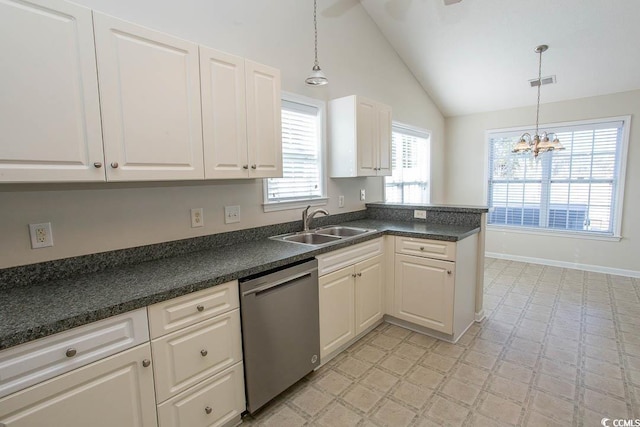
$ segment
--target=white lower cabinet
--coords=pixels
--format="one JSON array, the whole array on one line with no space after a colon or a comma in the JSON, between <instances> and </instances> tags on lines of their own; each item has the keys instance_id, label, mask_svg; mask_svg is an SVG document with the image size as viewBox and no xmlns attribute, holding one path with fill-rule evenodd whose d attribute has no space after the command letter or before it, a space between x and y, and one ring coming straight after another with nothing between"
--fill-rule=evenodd
<instances>
[{"instance_id":1,"label":"white lower cabinet","mask_svg":"<svg viewBox=\"0 0 640 427\"><path fill-rule=\"evenodd\" d=\"M170 399L158 406L158 422L160 427L186 426L195 427L223 426L238 419L245 409L244 373L242 363L237 363L232 367L202 382L193 388Z\"/></svg>"},{"instance_id":2,"label":"white lower cabinet","mask_svg":"<svg viewBox=\"0 0 640 427\"><path fill-rule=\"evenodd\" d=\"M325 361L354 340L360 334L380 321L384 313L383 297L384 267L384 260L382 238L341 250L318 256L321 271L331 271L333 266L343 266L348 259L353 259L354 252L358 254L358 259L364 260L323 275L319 277L319 299L321 360Z\"/></svg>"},{"instance_id":3,"label":"white lower cabinet","mask_svg":"<svg viewBox=\"0 0 640 427\"><path fill-rule=\"evenodd\" d=\"M393 300L391 316L413 325L429 329L423 332L435 331L437 337L455 342L475 320L475 300L477 253L477 234L455 242L448 242L402 237L395 237L395 267Z\"/></svg>"},{"instance_id":4,"label":"white lower cabinet","mask_svg":"<svg viewBox=\"0 0 640 427\"><path fill-rule=\"evenodd\" d=\"M453 317L452 317L454 293L454 262L443 261L406 255L396 255L395 276L395 288L396 316L407 321L447 334L452 334Z\"/></svg>"},{"instance_id":5,"label":"white lower cabinet","mask_svg":"<svg viewBox=\"0 0 640 427\"><path fill-rule=\"evenodd\" d=\"M102 427L127 426L148 427L157 425L153 378L153 372L150 365L151 355L150 345L147 343L59 376L8 396L0 400L0 425L8 427L48 427L53 426L76 427Z\"/></svg>"},{"instance_id":6,"label":"white lower cabinet","mask_svg":"<svg viewBox=\"0 0 640 427\"><path fill-rule=\"evenodd\" d=\"M237 280L150 306L148 312L152 327L152 345L159 425L165 427L177 427L224 426L238 424L245 409L243 358Z\"/></svg>"}]
</instances>

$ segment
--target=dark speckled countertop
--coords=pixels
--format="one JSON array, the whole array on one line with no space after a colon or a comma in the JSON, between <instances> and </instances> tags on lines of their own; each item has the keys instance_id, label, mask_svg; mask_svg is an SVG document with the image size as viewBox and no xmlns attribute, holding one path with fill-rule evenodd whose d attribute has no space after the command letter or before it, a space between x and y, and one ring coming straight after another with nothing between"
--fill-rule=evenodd
<instances>
[{"instance_id":1,"label":"dark speckled countertop","mask_svg":"<svg viewBox=\"0 0 640 427\"><path fill-rule=\"evenodd\" d=\"M436 225L419 222L361 219L340 224L379 230L377 232L321 248L263 238L258 240L225 246L162 259L109 268L103 271L67 278L42 282L27 286L18 286L0 290L0 350L82 325L192 292L271 269L387 234L451 241L460 240L479 231L479 227L463 225Z\"/></svg>"}]
</instances>

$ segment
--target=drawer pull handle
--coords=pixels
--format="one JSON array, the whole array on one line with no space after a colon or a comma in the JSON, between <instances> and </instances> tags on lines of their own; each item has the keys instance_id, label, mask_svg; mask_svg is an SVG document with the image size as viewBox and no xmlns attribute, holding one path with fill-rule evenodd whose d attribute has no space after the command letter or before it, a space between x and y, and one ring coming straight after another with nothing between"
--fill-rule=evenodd
<instances>
[{"instance_id":1,"label":"drawer pull handle","mask_svg":"<svg viewBox=\"0 0 640 427\"><path fill-rule=\"evenodd\" d=\"M70 358L75 356L77 354L77 350L74 348L70 348L66 350L66 356Z\"/></svg>"},{"instance_id":2,"label":"drawer pull handle","mask_svg":"<svg viewBox=\"0 0 640 427\"><path fill-rule=\"evenodd\" d=\"M424 249L424 246L421 246L419 249L422 251L424 251L425 247Z\"/></svg>"},{"instance_id":3,"label":"drawer pull handle","mask_svg":"<svg viewBox=\"0 0 640 427\"><path fill-rule=\"evenodd\" d=\"M451 270L447 270L447 274L450 275L452 274L452 271Z\"/></svg>"},{"instance_id":4,"label":"drawer pull handle","mask_svg":"<svg viewBox=\"0 0 640 427\"><path fill-rule=\"evenodd\" d=\"M100 168L102 167L102 163L100 162L96 162L93 164L95 168Z\"/></svg>"},{"instance_id":5,"label":"drawer pull handle","mask_svg":"<svg viewBox=\"0 0 640 427\"><path fill-rule=\"evenodd\" d=\"M360 277L362 276L362 273L357 273L357 276Z\"/></svg>"},{"instance_id":6,"label":"drawer pull handle","mask_svg":"<svg viewBox=\"0 0 640 427\"><path fill-rule=\"evenodd\" d=\"M206 349L204 349L200 351L200 353L202 356L203 357L207 356L208 352Z\"/></svg>"},{"instance_id":7,"label":"drawer pull handle","mask_svg":"<svg viewBox=\"0 0 640 427\"><path fill-rule=\"evenodd\" d=\"M144 359L142 362L142 366L145 367L145 368L150 366L151 365L151 361L148 359Z\"/></svg>"},{"instance_id":8,"label":"drawer pull handle","mask_svg":"<svg viewBox=\"0 0 640 427\"><path fill-rule=\"evenodd\" d=\"M204 311L204 307L203 305L199 305L196 307L199 312L200 312Z\"/></svg>"},{"instance_id":9,"label":"drawer pull handle","mask_svg":"<svg viewBox=\"0 0 640 427\"><path fill-rule=\"evenodd\" d=\"M212 412L212 408L209 406L208 405L205 409L205 413L207 414L211 414Z\"/></svg>"}]
</instances>

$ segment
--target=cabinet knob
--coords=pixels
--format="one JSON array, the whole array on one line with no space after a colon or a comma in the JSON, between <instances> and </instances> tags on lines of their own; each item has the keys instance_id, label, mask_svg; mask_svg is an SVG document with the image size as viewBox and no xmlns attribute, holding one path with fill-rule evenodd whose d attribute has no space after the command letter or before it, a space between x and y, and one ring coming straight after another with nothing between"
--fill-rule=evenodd
<instances>
[{"instance_id":1,"label":"cabinet knob","mask_svg":"<svg viewBox=\"0 0 640 427\"><path fill-rule=\"evenodd\" d=\"M452 274L452 271L451 270L447 270L447 274L450 275Z\"/></svg>"},{"instance_id":2,"label":"cabinet knob","mask_svg":"<svg viewBox=\"0 0 640 427\"><path fill-rule=\"evenodd\" d=\"M362 273L357 273L357 276L360 277L362 276Z\"/></svg>"},{"instance_id":3,"label":"cabinet knob","mask_svg":"<svg viewBox=\"0 0 640 427\"><path fill-rule=\"evenodd\" d=\"M200 351L200 353L202 356L203 357L207 356L208 352L206 349L204 349Z\"/></svg>"},{"instance_id":4,"label":"cabinet knob","mask_svg":"<svg viewBox=\"0 0 640 427\"><path fill-rule=\"evenodd\" d=\"M148 359L144 359L142 362L142 366L145 367L145 368L150 366L151 365L151 361Z\"/></svg>"},{"instance_id":5,"label":"cabinet knob","mask_svg":"<svg viewBox=\"0 0 640 427\"><path fill-rule=\"evenodd\" d=\"M246 170L247 168L248 170L248 165L243 165L242 168Z\"/></svg>"},{"instance_id":6,"label":"cabinet knob","mask_svg":"<svg viewBox=\"0 0 640 427\"><path fill-rule=\"evenodd\" d=\"M354 279L356 276L356 274L354 273L351 275Z\"/></svg>"},{"instance_id":7,"label":"cabinet knob","mask_svg":"<svg viewBox=\"0 0 640 427\"><path fill-rule=\"evenodd\" d=\"M95 168L100 168L102 167L102 163L100 162L96 162L93 164Z\"/></svg>"},{"instance_id":8,"label":"cabinet knob","mask_svg":"<svg viewBox=\"0 0 640 427\"><path fill-rule=\"evenodd\" d=\"M205 407L205 413L207 414L211 414L212 412L212 408L210 406L206 406L208 407Z\"/></svg>"},{"instance_id":9,"label":"cabinet knob","mask_svg":"<svg viewBox=\"0 0 640 427\"><path fill-rule=\"evenodd\" d=\"M110 165L111 167L115 169L116 168L118 168L119 164L116 162L112 162Z\"/></svg>"},{"instance_id":10,"label":"cabinet knob","mask_svg":"<svg viewBox=\"0 0 640 427\"><path fill-rule=\"evenodd\" d=\"M201 312L204 311L204 306L200 304L201 305L197 305L197 311Z\"/></svg>"},{"instance_id":11,"label":"cabinet knob","mask_svg":"<svg viewBox=\"0 0 640 427\"><path fill-rule=\"evenodd\" d=\"M421 246L419 249L422 251L424 251L425 247L424 249L424 246Z\"/></svg>"},{"instance_id":12,"label":"cabinet knob","mask_svg":"<svg viewBox=\"0 0 640 427\"><path fill-rule=\"evenodd\" d=\"M77 350L74 348L68 348L66 351L66 356L70 358L75 356L77 354Z\"/></svg>"},{"instance_id":13,"label":"cabinet knob","mask_svg":"<svg viewBox=\"0 0 640 427\"><path fill-rule=\"evenodd\" d=\"M258 167L256 166L258 165L254 164L250 167L254 170Z\"/></svg>"}]
</instances>

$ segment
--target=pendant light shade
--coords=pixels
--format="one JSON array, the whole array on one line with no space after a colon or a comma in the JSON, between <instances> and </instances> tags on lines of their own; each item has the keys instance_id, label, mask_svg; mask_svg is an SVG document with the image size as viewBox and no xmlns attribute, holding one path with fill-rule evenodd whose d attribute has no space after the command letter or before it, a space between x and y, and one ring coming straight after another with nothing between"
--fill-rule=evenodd
<instances>
[{"instance_id":1,"label":"pendant light shade","mask_svg":"<svg viewBox=\"0 0 640 427\"><path fill-rule=\"evenodd\" d=\"M328 82L328 80L320 68L318 64L315 64L312 69L312 73L305 79L305 83L310 86L317 86L326 85Z\"/></svg>"},{"instance_id":2,"label":"pendant light shade","mask_svg":"<svg viewBox=\"0 0 640 427\"><path fill-rule=\"evenodd\" d=\"M305 83L310 86L320 86L328 84L328 80L322 71L319 65L318 59L317 24L317 0L314 0L314 16L313 14L314 22L314 63L311 74L305 79Z\"/></svg>"}]
</instances>

